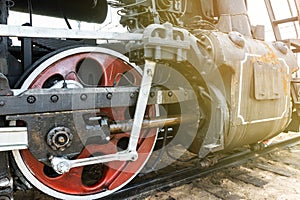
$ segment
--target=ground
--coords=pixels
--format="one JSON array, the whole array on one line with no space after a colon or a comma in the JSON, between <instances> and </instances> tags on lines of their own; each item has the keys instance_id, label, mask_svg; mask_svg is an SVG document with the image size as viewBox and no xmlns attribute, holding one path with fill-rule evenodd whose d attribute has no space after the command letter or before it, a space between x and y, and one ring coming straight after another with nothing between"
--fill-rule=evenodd
<instances>
[{"instance_id":1,"label":"ground","mask_svg":"<svg viewBox=\"0 0 300 200\"><path fill-rule=\"evenodd\" d=\"M252 160L241 166L236 166L214 173L202 178L195 180L190 183L165 191L159 191L155 194L144 199L147 200L213 200L222 199L237 200L235 199L268 200L272 199L281 200L296 200L300 199L300 145L287 149L283 150Z\"/></svg>"}]
</instances>

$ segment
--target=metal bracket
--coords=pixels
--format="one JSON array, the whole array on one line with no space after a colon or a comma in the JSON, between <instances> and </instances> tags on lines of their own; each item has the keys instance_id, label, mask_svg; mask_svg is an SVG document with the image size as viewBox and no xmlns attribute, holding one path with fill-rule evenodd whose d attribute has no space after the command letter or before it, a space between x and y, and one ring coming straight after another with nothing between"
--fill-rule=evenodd
<instances>
[{"instance_id":1,"label":"metal bracket","mask_svg":"<svg viewBox=\"0 0 300 200\"><path fill-rule=\"evenodd\" d=\"M166 23L162 25L154 24L147 27L144 32L143 41L145 48L145 58L151 58L157 60L170 60L178 62L182 62L187 60L188 55L187 54L190 49L190 41L189 32L183 29L173 27L171 23Z\"/></svg>"}]
</instances>

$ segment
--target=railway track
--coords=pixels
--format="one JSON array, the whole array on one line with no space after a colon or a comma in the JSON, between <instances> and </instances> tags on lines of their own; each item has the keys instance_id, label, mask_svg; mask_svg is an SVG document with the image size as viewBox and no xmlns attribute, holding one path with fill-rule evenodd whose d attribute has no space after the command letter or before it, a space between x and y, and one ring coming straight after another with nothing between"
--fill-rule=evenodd
<instances>
[{"instance_id":1,"label":"railway track","mask_svg":"<svg viewBox=\"0 0 300 200\"><path fill-rule=\"evenodd\" d=\"M281 139L275 143L260 150L252 151L248 149L245 149L238 151L231 155L220 159L216 165L209 167L204 167L200 164L190 167L183 169L175 170L171 168L167 174L163 174L157 173L157 176L154 180L150 175L150 178L146 179L141 183L137 182L129 185L123 189L110 196L109 199L139 199L144 198L159 191L165 191L171 188L192 182L192 181L205 176L214 172L222 171L229 167L238 166L244 164L248 162L252 159L256 159L267 154L300 144L300 136L296 136L288 139ZM223 195L219 195L213 194L222 198L226 197ZM267 167L261 164L260 168L265 168ZM263 183L258 183L261 181L257 181L258 185ZM277 169L276 173L280 173ZM232 176L236 176L233 173ZM164 170L168 171L167 169Z\"/></svg>"},{"instance_id":2,"label":"railway track","mask_svg":"<svg viewBox=\"0 0 300 200\"><path fill-rule=\"evenodd\" d=\"M247 182L256 186L262 186L266 183L262 180L247 176L243 176L238 171L234 173L230 172L226 173L226 169L233 167L240 166L253 160L257 160L258 158L271 153L277 152L283 149L289 148L300 144L300 136L294 136L288 139L279 139L274 143L260 150L252 151L249 149L241 149L231 154L220 159L217 164L209 167L203 167L204 164L197 159L192 160L187 163L183 163L177 162L166 168L137 177L133 182L124 188L104 199L143 199L160 191L167 191L173 188L187 184L188 184L198 179L217 172L224 171L228 176L235 177L236 180ZM243 199L238 196L225 190L221 190L215 191L209 187L202 186L204 190L209 193L217 199ZM17 192L15 199L20 200L26 197L29 199L42 199L53 200L55 198L47 197L37 191L25 192ZM267 164L261 164L257 163L255 167L275 173L280 175L289 176L289 173L282 170L277 169Z\"/></svg>"}]
</instances>

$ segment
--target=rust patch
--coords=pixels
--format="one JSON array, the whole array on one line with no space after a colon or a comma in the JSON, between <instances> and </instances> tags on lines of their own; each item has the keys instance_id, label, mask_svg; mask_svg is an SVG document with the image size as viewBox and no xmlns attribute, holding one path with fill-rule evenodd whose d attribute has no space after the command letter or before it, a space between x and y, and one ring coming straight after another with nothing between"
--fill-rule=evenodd
<instances>
[{"instance_id":1,"label":"rust patch","mask_svg":"<svg viewBox=\"0 0 300 200\"><path fill-rule=\"evenodd\" d=\"M278 56L273 52L272 51L270 52L266 53L268 54L263 55L260 57L256 58L258 62L259 61L264 63L273 64L279 64Z\"/></svg>"}]
</instances>

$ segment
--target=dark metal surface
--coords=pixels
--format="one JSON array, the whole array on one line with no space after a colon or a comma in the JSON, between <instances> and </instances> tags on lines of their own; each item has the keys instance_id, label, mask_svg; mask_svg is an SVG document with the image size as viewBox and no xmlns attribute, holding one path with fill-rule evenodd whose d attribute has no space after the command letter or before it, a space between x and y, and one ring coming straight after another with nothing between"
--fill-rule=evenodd
<instances>
[{"instance_id":1,"label":"dark metal surface","mask_svg":"<svg viewBox=\"0 0 300 200\"><path fill-rule=\"evenodd\" d=\"M0 36L0 72L6 75L7 75L8 71L8 38ZM0 24L7 24L8 13L8 9L7 2L6 0L1 0L0 3Z\"/></svg>"},{"instance_id":2,"label":"dark metal surface","mask_svg":"<svg viewBox=\"0 0 300 200\"><path fill-rule=\"evenodd\" d=\"M0 111L1 115L9 115L22 114L37 113L52 112L76 110L86 110L100 108L131 106L135 106L138 95L138 87L119 87L115 88L107 87L101 88L82 88L70 89L66 88L56 89L34 89L28 90L16 96L0 96ZM159 90L153 89L151 92L151 96L148 101L148 105L159 104L171 104L190 100L195 97L192 97L193 91L187 90Z\"/></svg>"},{"instance_id":3,"label":"dark metal surface","mask_svg":"<svg viewBox=\"0 0 300 200\"><path fill-rule=\"evenodd\" d=\"M33 54L32 50L33 48L32 43L32 39L30 38L22 38L21 41L21 45L22 59L22 63L23 71L25 71L29 69L32 64L33 60Z\"/></svg>"},{"instance_id":4,"label":"dark metal surface","mask_svg":"<svg viewBox=\"0 0 300 200\"><path fill-rule=\"evenodd\" d=\"M130 106L135 105L136 100L137 96L137 87L130 87L124 88L120 87L118 88L90 88L62 89L34 89L26 91L18 96L11 97L0 97L0 102L3 102L3 106L0 109L0 113L3 115L7 115L31 113L35 113L52 112L59 111L78 110L82 109L85 110L89 109L111 107ZM54 95L58 99L54 101L53 100Z\"/></svg>"},{"instance_id":5,"label":"dark metal surface","mask_svg":"<svg viewBox=\"0 0 300 200\"><path fill-rule=\"evenodd\" d=\"M109 127L107 123L99 122L102 120L92 121L91 120L92 117L97 117L96 111L85 111L83 112L76 112L48 113L27 115L23 115L12 117L16 120L20 120L25 121L28 129L29 145L30 152L39 160L48 164L48 159L49 155L56 156L72 156L76 155L81 152L84 146L88 144L89 140L92 139L94 143L101 144L105 144L109 142L110 138L110 134ZM58 129L62 130L67 130L65 135L69 138L63 138L66 140L71 140L68 144L58 147L59 145L55 145L56 142L52 140L59 132Z\"/></svg>"},{"instance_id":6,"label":"dark metal surface","mask_svg":"<svg viewBox=\"0 0 300 200\"><path fill-rule=\"evenodd\" d=\"M63 18L65 17L76 20L83 21L93 22L97 23L101 23L105 20L107 13L107 4L106 0L61 0L33 0L29 1L19 0L14 0L14 6L10 8L15 11L25 12L29 12L28 7L29 7L28 2L32 2L32 8L33 14L37 14L50 16Z\"/></svg>"}]
</instances>

